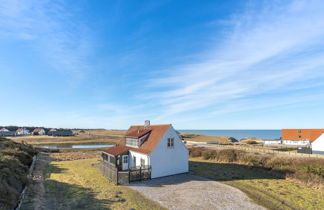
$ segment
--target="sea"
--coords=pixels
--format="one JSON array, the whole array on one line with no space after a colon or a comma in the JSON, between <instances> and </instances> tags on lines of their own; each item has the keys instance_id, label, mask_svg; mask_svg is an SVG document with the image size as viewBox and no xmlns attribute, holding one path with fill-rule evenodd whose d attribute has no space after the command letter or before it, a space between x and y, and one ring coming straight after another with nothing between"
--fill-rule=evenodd
<instances>
[{"instance_id":1,"label":"sea","mask_svg":"<svg viewBox=\"0 0 324 210\"><path fill-rule=\"evenodd\" d=\"M194 134L199 134L209 136L227 136L234 137L235 139L239 140L246 137L253 137L261 139L279 139L281 136L281 130L179 130L180 132L184 132Z\"/></svg>"}]
</instances>

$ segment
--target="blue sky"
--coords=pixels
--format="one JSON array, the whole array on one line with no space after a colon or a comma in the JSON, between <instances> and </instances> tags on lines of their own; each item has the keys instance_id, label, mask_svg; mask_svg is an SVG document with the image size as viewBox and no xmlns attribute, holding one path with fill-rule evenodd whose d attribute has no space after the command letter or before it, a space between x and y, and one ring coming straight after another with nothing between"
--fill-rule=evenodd
<instances>
[{"instance_id":1,"label":"blue sky","mask_svg":"<svg viewBox=\"0 0 324 210\"><path fill-rule=\"evenodd\" d=\"M0 125L34 125L52 127L115 128L126 128L131 124L141 124L148 118L153 124L162 123L171 123L178 129L270 129L293 128L323 128L324 105L324 2L319 0L234 1L196 1L192 0L174 1L77 1L36 1L0 0Z\"/></svg>"}]
</instances>

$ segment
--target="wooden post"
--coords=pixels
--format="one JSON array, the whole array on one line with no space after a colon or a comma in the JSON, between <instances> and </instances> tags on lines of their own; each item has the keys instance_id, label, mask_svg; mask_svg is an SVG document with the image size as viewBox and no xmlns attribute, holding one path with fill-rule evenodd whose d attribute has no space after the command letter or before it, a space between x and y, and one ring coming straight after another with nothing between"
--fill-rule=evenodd
<instances>
[{"instance_id":1,"label":"wooden post","mask_svg":"<svg viewBox=\"0 0 324 210\"><path fill-rule=\"evenodd\" d=\"M118 171L117 167L115 168L116 170L117 183L116 183L118 186Z\"/></svg>"},{"instance_id":2,"label":"wooden post","mask_svg":"<svg viewBox=\"0 0 324 210\"><path fill-rule=\"evenodd\" d=\"M140 166L140 180L142 180L142 171L141 170L142 166Z\"/></svg>"}]
</instances>

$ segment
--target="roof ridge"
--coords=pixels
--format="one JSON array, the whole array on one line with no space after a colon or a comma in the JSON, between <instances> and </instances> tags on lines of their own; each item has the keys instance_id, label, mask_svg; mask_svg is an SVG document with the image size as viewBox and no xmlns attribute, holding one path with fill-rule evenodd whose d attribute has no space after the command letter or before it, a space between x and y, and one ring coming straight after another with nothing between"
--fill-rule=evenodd
<instances>
[{"instance_id":1,"label":"roof ridge","mask_svg":"<svg viewBox=\"0 0 324 210\"><path fill-rule=\"evenodd\" d=\"M155 124L153 125L148 125L148 127L153 126L169 126L173 124ZM132 125L129 127L136 126L146 126L144 125Z\"/></svg>"}]
</instances>

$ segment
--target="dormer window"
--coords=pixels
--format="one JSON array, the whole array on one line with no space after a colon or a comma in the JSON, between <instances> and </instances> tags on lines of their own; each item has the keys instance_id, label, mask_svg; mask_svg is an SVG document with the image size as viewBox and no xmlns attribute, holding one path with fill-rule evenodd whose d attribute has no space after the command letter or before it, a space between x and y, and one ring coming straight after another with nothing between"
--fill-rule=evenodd
<instances>
[{"instance_id":1,"label":"dormer window","mask_svg":"<svg viewBox=\"0 0 324 210\"><path fill-rule=\"evenodd\" d=\"M126 143L125 141L126 145L126 146L133 147L139 148L138 147L139 143L138 142L138 138L134 138L126 137Z\"/></svg>"}]
</instances>

